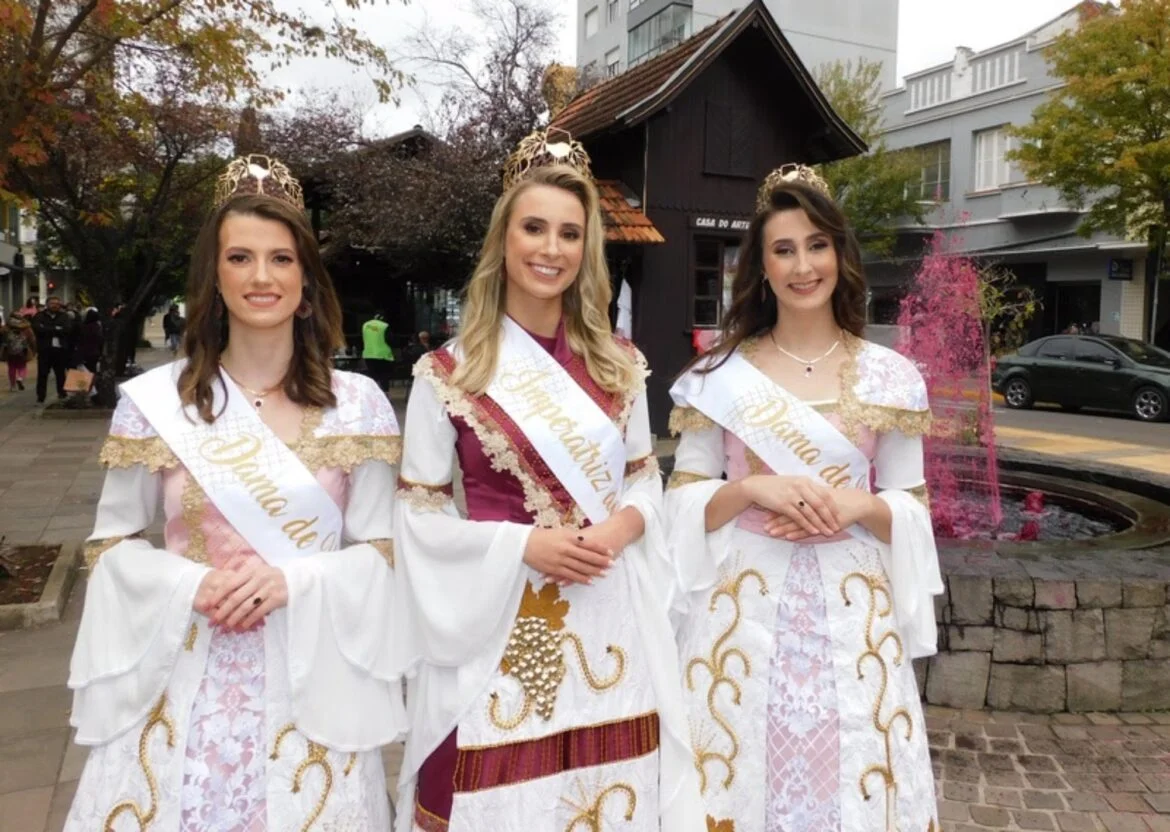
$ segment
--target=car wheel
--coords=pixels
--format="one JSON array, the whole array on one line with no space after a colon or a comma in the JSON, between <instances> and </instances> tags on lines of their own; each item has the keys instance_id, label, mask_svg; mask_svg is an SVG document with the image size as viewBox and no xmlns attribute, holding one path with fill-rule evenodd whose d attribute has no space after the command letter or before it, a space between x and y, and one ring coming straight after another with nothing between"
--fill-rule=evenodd
<instances>
[{"instance_id":1,"label":"car wheel","mask_svg":"<svg viewBox=\"0 0 1170 832\"><path fill-rule=\"evenodd\" d=\"M1152 422L1161 421L1168 417L1167 395L1162 391L1153 387L1143 387L1135 393L1132 405L1133 414L1140 420Z\"/></svg>"},{"instance_id":2,"label":"car wheel","mask_svg":"<svg viewBox=\"0 0 1170 832\"><path fill-rule=\"evenodd\" d=\"M1025 409L1031 407L1033 400L1031 388L1027 381L1021 377L1016 377L1009 380L1004 388L1004 399L1007 406L1014 409Z\"/></svg>"}]
</instances>

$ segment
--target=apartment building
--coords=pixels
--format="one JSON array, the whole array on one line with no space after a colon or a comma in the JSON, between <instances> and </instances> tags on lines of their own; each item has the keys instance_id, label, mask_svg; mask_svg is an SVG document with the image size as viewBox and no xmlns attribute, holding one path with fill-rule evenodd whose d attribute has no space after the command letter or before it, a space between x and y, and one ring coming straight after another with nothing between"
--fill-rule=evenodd
<instances>
[{"instance_id":1,"label":"apartment building","mask_svg":"<svg viewBox=\"0 0 1170 832\"><path fill-rule=\"evenodd\" d=\"M1128 240L1101 233L1085 238L1076 233L1084 213L1065 203L1054 189L1028 179L1006 156L1014 141L1005 128L1030 122L1033 110L1061 86L1049 73L1044 48L1062 33L1078 26L1079 5L1034 30L980 52L959 46L952 61L907 75L902 86L883 97L886 140L891 149L914 149L920 154L921 178L917 186L920 198L930 206L926 224L902 227L894 257L868 269L874 296L873 319L887 324L895 317L900 290L911 277L928 236L940 231L952 237L957 250L1009 267L1019 280L1034 287L1044 306L1034 319L1032 335L1060 332L1072 324L1099 328L1100 332L1143 339L1149 332L1145 241Z\"/></svg>"},{"instance_id":2,"label":"apartment building","mask_svg":"<svg viewBox=\"0 0 1170 832\"><path fill-rule=\"evenodd\" d=\"M602 77L611 77L665 52L735 10L745 7L748 0L577 0L577 66ZM822 64L863 59L883 63L882 88L891 89L895 86L899 0L819 0L815 4L802 0L765 0L766 7L805 66L813 72Z\"/></svg>"}]
</instances>

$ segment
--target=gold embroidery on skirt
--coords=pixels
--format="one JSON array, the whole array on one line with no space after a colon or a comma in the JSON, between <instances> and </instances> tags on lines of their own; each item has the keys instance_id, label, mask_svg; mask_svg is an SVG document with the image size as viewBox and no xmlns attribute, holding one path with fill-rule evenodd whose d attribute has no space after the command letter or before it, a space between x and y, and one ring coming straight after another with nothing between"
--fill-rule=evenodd
<instances>
[{"instance_id":1,"label":"gold embroidery on skirt","mask_svg":"<svg viewBox=\"0 0 1170 832\"><path fill-rule=\"evenodd\" d=\"M315 765L321 769L325 780L324 787L320 796L302 827L300 832L307 832L319 818L323 812L333 785L333 770L327 758L327 748L310 740L307 744L306 758L300 762L294 772L291 790L292 794L299 794L302 788L304 775ZM291 722L278 731L270 758L273 762L279 758L280 747L284 739L295 730L295 726ZM352 762L352 758L344 773L348 775Z\"/></svg>"},{"instance_id":2,"label":"gold embroidery on skirt","mask_svg":"<svg viewBox=\"0 0 1170 832\"><path fill-rule=\"evenodd\" d=\"M896 708L887 720L882 722L881 713L889 682L889 668L882 651L888 641L892 641L896 652L891 660L895 666L901 666L904 654L901 639L892 627L878 638L874 630L877 618L888 618L892 612L892 598L883 580L879 577L854 572L845 576L840 585L841 595L847 607L853 605L848 592L850 583L860 581L867 590L867 617L865 631L866 650L861 653L856 661L858 680L865 679L865 663L876 663L880 676L880 684L873 704L872 717L873 725L884 741L885 764L872 764L860 775L859 784L863 798L868 801L872 797L867 784L872 775L880 775L886 796L886 830L892 832L896 829L895 816L898 785L893 769L892 733L895 724L900 718L905 724L905 740L910 741L913 731L913 724L907 708ZM879 609L879 599L884 600L884 606Z\"/></svg>"},{"instance_id":3,"label":"gold embroidery on skirt","mask_svg":"<svg viewBox=\"0 0 1170 832\"><path fill-rule=\"evenodd\" d=\"M343 776L348 777L352 772L357 760L357 753L351 753L343 769Z\"/></svg>"},{"instance_id":4,"label":"gold embroidery on skirt","mask_svg":"<svg viewBox=\"0 0 1170 832\"><path fill-rule=\"evenodd\" d=\"M606 652L615 658L617 668L608 678L599 678L589 665L582 642L574 632L561 633L570 606L568 601L560 597L560 586L547 582L538 593L527 582L515 623L500 664L501 673L512 676L520 683L524 696L519 712L509 717L501 715L499 694L492 692L487 714L493 725L502 730L513 730L525 721L534 709L545 722L552 718L559 689L567 671L563 647L566 642L573 644L586 682L597 693L616 686L624 676L626 658L624 651L616 645L607 645Z\"/></svg>"},{"instance_id":5,"label":"gold embroidery on skirt","mask_svg":"<svg viewBox=\"0 0 1170 832\"><path fill-rule=\"evenodd\" d=\"M121 813L128 812L133 815L138 824L140 832L144 832L154 820L158 810L158 785L148 757L150 735L157 726L163 725L168 750L175 748L175 726L165 712L167 700L165 692L150 712L139 739L138 756L140 765L147 783L150 799L150 807L145 813L134 800L125 800L117 804L107 816L104 825L105 832L114 832L114 822Z\"/></svg>"},{"instance_id":6,"label":"gold embroidery on skirt","mask_svg":"<svg viewBox=\"0 0 1170 832\"><path fill-rule=\"evenodd\" d=\"M607 799L613 794L623 794L626 798L626 810L624 816L626 822L632 821L637 807L637 797L633 788L625 783L618 783L605 788L591 800L585 793L584 787L578 782L577 787L582 797L577 801L562 797L562 801L577 813L565 828L564 832L575 832L579 826L584 826L586 832L604 832L602 810Z\"/></svg>"},{"instance_id":7,"label":"gold embroidery on skirt","mask_svg":"<svg viewBox=\"0 0 1170 832\"><path fill-rule=\"evenodd\" d=\"M708 814L707 819L707 832L735 832L734 821L730 819L716 820Z\"/></svg>"},{"instance_id":8,"label":"gold embroidery on skirt","mask_svg":"<svg viewBox=\"0 0 1170 832\"><path fill-rule=\"evenodd\" d=\"M745 678L751 677L751 662L746 653L738 647L723 648L739 626L742 615L740 597L744 585L748 578L755 578L759 585L761 596L768 594L767 582L763 575L755 569L741 571L733 580L728 573L712 594L709 604L710 613L716 611L720 597L727 597L732 603L734 615L729 625L713 644L708 658L698 657L691 659L686 668L687 689L694 691L696 687L693 671L697 667L704 667L712 678L707 693L708 710L713 720L727 734L732 748L727 754L710 751L713 738L695 744L695 767L699 774L701 793L706 793L708 783L707 764L711 762L723 763L727 773L722 785L728 789L734 780L736 772L734 761L739 752L739 742L736 732L716 707L715 696L720 686L727 686L731 691L734 704L740 704L742 693L739 683L728 674L727 665L729 658L739 658Z\"/></svg>"},{"instance_id":9,"label":"gold embroidery on skirt","mask_svg":"<svg viewBox=\"0 0 1170 832\"><path fill-rule=\"evenodd\" d=\"M198 628L197 623L193 622L188 633L184 646L185 651L189 652L193 652L198 636Z\"/></svg>"}]
</instances>

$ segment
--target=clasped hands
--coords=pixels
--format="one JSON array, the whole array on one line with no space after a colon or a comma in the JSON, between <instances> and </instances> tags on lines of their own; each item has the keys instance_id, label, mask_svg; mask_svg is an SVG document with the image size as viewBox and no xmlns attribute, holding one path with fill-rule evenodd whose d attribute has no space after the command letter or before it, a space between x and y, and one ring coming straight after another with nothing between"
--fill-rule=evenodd
<instances>
[{"instance_id":1,"label":"clasped hands","mask_svg":"<svg viewBox=\"0 0 1170 832\"><path fill-rule=\"evenodd\" d=\"M774 475L761 475L748 478L746 485L748 495L757 506L770 514L770 518L765 524L765 532L772 537L795 542L817 536L834 537L843 530L868 518L872 510L874 497L868 492L855 488L834 489L809 477Z\"/></svg>"},{"instance_id":2,"label":"clasped hands","mask_svg":"<svg viewBox=\"0 0 1170 832\"><path fill-rule=\"evenodd\" d=\"M603 522L583 529L554 529L536 528L530 534L523 558L524 563L562 587L572 583L591 584L594 578L605 577L621 551L640 536L643 530L639 515L631 508L613 515Z\"/></svg>"},{"instance_id":3,"label":"clasped hands","mask_svg":"<svg viewBox=\"0 0 1170 832\"><path fill-rule=\"evenodd\" d=\"M258 625L269 612L288 605L288 587L283 571L266 563L262 558L242 556L235 556L223 569L213 569L204 576L197 591L193 607L198 612L208 617L212 626L232 631L247 631Z\"/></svg>"}]
</instances>

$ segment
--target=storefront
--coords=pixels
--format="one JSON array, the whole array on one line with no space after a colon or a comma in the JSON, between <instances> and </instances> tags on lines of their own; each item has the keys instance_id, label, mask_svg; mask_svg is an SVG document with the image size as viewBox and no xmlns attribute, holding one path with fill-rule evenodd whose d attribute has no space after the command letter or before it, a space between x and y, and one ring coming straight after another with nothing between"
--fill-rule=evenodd
<instances>
[{"instance_id":1,"label":"storefront","mask_svg":"<svg viewBox=\"0 0 1170 832\"><path fill-rule=\"evenodd\" d=\"M577 96L552 122L586 145L597 179L620 188L630 210L643 213L662 243L649 245L647 240L616 241L609 232L609 257L616 284L626 279L633 294L633 336L654 370L649 385L652 428L665 434L671 380L713 335L728 304L742 236L749 223L758 185L771 169L788 162L819 163L863 153L864 144L833 111L760 0L754 0L739 11L722 19L673 49Z\"/></svg>"}]
</instances>

